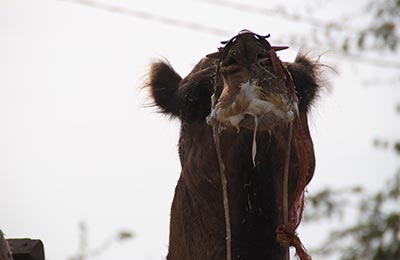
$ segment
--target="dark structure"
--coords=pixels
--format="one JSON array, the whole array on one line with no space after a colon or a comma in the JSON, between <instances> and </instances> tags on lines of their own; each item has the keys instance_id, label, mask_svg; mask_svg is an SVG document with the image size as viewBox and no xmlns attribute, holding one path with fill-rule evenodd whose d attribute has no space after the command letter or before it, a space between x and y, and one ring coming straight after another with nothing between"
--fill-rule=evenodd
<instances>
[{"instance_id":1,"label":"dark structure","mask_svg":"<svg viewBox=\"0 0 400 260\"><path fill-rule=\"evenodd\" d=\"M35 239L7 239L8 243L10 246L12 250L12 255L14 260L43 260L45 259L43 243L39 240Z\"/></svg>"},{"instance_id":2,"label":"dark structure","mask_svg":"<svg viewBox=\"0 0 400 260\"><path fill-rule=\"evenodd\" d=\"M0 229L0 260L45 260L43 243L39 240L33 239L5 239L3 234Z\"/></svg>"}]
</instances>

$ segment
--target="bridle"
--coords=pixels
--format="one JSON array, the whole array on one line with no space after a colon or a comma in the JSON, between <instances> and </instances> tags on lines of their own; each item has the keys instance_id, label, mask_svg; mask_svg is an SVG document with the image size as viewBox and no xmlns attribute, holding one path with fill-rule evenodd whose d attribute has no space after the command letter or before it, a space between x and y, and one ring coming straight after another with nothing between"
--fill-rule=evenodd
<instances>
[{"instance_id":1,"label":"bridle","mask_svg":"<svg viewBox=\"0 0 400 260\"><path fill-rule=\"evenodd\" d=\"M283 192L283 224L279 225L277 229L277 241L284 247L288 249L285 252L285 259L289 259L288 248L291 246L295 247L297 253L301 260L310 260L311 258L307 253L298 236L296 230L301 221L304 204L304 198L305 188L307 184L307 177L309 169L310 155L310 150L300 118L298 113L293 121L289 123L288 129L287 148L284 167L282 188ZM275 75L285 81L290 96L297 104L297 100L296 90L291 76L289 72L276 55L276 51L289 48L285 46L271 46L266 39L271 35L262 36L254 33L248 30L243 30L227 41L220 42L225 45L219 48L218 52L207 55L207 57L216 59L216 66L214 80L214 91L211 100L211 108L215 109L221 94L218 90L219 78L222 62L227 56L230 50L239 37L246 35L250 35L256 39L269 53L274 71ZM223 199L226 229L226 236L227 260L232 260L232 252L231 248L232 241L229 210L227 183L224 164L221 151L219 135L219 123L210 123L212 128L215 147L219 165L223 195ZM289 179L290 157L292 145L294 145L298 159L300 162L300 169L295 192L295 197L291 207L289 210L289 198L288 185Z\"/></svg>"}]
</instances>

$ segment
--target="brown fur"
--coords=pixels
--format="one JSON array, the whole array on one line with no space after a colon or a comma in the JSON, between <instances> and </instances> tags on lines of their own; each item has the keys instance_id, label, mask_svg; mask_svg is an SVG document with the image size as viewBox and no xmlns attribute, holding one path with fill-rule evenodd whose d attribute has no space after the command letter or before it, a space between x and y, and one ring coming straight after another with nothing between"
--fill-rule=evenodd
<instances>
[{"instance_id":1,"label":"brown fur","mask_svg":"<svg viewBox=\"0 0 400 260\"><path fill-rule=\"evenodd\" d=\"M152 65L148 83L154 102L164 113L178 117L181 121L181 130L179 142L179 152L182 170L176 189L171 211L170 234L168 260L197 260L226 259L226 250L224 213L220 175L211 127L205 123L211 109L210 98L213 92L216 58L203 58L189 75L181 79L168 63L159 62ZM272 132L264 131L257 132L257 153L256 168L253 167L251 156L253 131L244 129L237 133L236 129L229 128L223 131L220 136L222 156L226 166L232 233L232 259L263 260L270 259L283 260L284 250L276 241L276 227L282 223L282 182L288 130L286 126L276 127ZM309 182L314 171L315 163L312 142L307 123L307 112L320 87L318 81L318 64L303 55L299 55L293 63L285 63L293 78L299 100L299 113L311 152L310 173ZM290 170L289 197L292 202L300 163L292 147Z\"/></svg>"}]
</instances>

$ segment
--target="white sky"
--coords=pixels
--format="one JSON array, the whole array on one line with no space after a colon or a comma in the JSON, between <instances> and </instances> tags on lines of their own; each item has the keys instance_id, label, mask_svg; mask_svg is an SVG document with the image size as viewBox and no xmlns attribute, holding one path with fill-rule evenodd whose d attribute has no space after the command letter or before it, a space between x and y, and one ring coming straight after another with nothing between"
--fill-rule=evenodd
<instances>
[{"instance_id":1,"label":"white sky","mask_svg":"<svg viewBox=\"0 0 400 260\"><path fill-rule=\"evenodd\" d=\"M221 40L226 40L245 27L261 34L271 33L270 42L283 45L291 33L305 31L307 26L286 21L274 16L263 16L215 6L197 1L104 1L116 5L219 28L232 34L215 35L172 26L58 0L0 0L0 228L10 237L26 237L43 239L48 260L66 259L74 254L78 247L78 222L85 221L89 224L90 245L97 245L120 229L134 230L136 237L132 241L112 246L103 256L95 259L164 259L167 249L170 204L180 169L176 145L179 132L179 122L168 120L146 106L146 93L138 89L152 60L165 56L183 77L197 61L205 55L216 50ZM312 193L326 186L342 187L360 183L374 190L383 184L383 180L399 167L399 161L393 153L373 148L372 141L377 137L393 139L399 137L399 117L395 113L395 104L400 102L399 81L391 85L364 86L364 81L373 78L390 79L398 75L398 70L353 63L337 57L334 50L321 46L317 52L328 52L322 59L337 68L339 74L331 76L332 90L323 94L311 117L310 123L316 148L317 170L308 191ZM315 229L305 228L301 235L306 246L317 245ZM339 10L344 1L336 1L322 17L335 20L332 10ZM282 60L293 60L298 49L293 49L280 53ZM288 7L304 12L295 1L287 1ZM346 2L347 9L358 9ZM271 8L280 2L270 1ZM254 5L264 3L254 0Z\"/></svg>"}]
</instances>

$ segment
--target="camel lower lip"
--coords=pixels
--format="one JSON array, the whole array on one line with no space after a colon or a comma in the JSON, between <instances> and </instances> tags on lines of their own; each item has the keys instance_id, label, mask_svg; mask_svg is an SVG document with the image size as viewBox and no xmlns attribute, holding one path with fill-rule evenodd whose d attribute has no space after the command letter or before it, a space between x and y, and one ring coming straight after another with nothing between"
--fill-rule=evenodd
<instances>
[{"instance_id":1,"label":"camel lower lip","mask_svg":"<svg viewBox=\"0 0 400 260\"><path fill-rule=\"evenodd\" d=\"M234 127L238 129L241 127L243 128L252 129L256 128L255 123L255 117L258 121L258 130L262 131L265 130L270 130L277 126L290 122L294 119L294 112L290 111L286 112L277 110L260 115L253 115L246 112L226 117L223 117L224 112L223 109L215 109L210 115L207 119L208 124L213 125L211 124L219 123L224 126L229 127Z\"/></svg>"}]
</instances>

